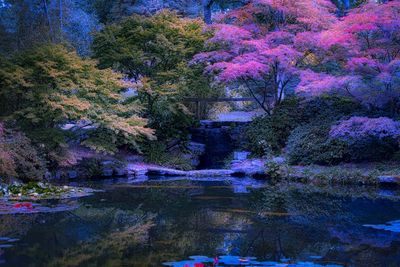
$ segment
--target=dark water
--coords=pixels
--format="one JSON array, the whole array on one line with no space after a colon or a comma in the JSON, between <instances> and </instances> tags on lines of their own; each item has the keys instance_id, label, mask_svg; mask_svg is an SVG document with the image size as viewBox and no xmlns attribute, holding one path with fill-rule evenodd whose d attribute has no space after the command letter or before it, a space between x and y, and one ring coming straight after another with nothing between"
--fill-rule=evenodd
<instances>
[{"instance_id":1,"label":"dark water","mask_svg":"<svg viewBox=\"0 0 400 267\"><path fill-rule=\"evenodd\" d=\"M0 266L161 266L166 263L170 266L213 266L214 258L222 266L400 266L400 221L400 192L367 188L317 188L309 186L288 184L268 185L247 180L213 181L171 180L169 181L147 181L140 183L129 183L122 181L99 182L92 185L105 191L82 199L65 201L61 204L75 208L67 211L29 214L0 215L0 222ZM42 202L41 205L58 205L58 202Z\"/></svg>"}]
</instances>

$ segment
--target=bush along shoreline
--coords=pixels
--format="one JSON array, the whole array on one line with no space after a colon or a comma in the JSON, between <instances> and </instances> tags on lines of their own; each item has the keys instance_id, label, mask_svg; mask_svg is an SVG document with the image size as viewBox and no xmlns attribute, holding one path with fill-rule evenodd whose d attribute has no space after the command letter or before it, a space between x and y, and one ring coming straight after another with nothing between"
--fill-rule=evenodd
<instances>
[{"instance_id":1,"label":"bush along shoreline","mask_svg":"<svg viewBox=\"0 0 400 267\"><path fill-rule=\"evenodd\" d=\"M334 166L313 165L303 166L283 164L279 164L272 162L266 162L266 178L275 181L288 181L305 183L319 185L364 185L377 186L381 185L386 186L400 186L400 169L398 168L398 164L390 163L351 163L341 164Z\"/></svg>"},{"instance_id":2,"label":"bush along shoreline","mask_svg":"<svg viewBox=\"0 0 400 267\"><path fill-rule=\"evenodd\" d=\"M359 184L398 184L400 171L397 167L399 162L400 122L385 109L375 110L369 110L357 103L354 99L338 95L323 95L310 100L293 97L287 98L271 115L257 118L247 128L245 135L245 149L250 151L254 157L271 158L280 156L286 159L284 164L279 164L266 160L266 174L272 178L291 179L316 183Z\"/></svg>"}]
</instances>

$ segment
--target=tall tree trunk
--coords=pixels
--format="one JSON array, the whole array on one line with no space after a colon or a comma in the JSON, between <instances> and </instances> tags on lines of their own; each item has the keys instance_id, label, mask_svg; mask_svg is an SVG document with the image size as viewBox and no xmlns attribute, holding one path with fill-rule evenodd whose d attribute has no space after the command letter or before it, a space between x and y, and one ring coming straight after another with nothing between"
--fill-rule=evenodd
<instances>
[{"instance_id":1,"label":"tall tree trunk","mask_svg":"<svg viewBox=\"0 0 400 267\"><path fill-rule=\"evenodd\" d=\"M211 8L213 3L214 3L214 0L203 0L202 2L203 4L204 20L206 24L212 24L212 12Z\"/></svg>"},{"instance_id":2,"label":"tall tree trunk","mask_svg":"<svg viewBox=\"0 0 400 267\"><path fill-rule=\"evenodd\" d=\"M48 11L47 0L42 0L43 6L44 11L49 28L49 31L50 39L53 43L54 41L54 34L51 22L50 16Z\"/></svg>"},{"instance_id":3,"label":"tall tree trunk","mask_svg":"<svg viewBox=\"0 0 400 267\"><path fill-rule=\"evenodd\" d=\"M59 12L60 28L60 32L62 35L63 31L63 7L62 0L59 0Z\"/></svg>"},{"instance_id":4,"label":"tall tree trunk","mask_svg":"<svg viewBox=\"0 0 400 267\"><path fill-rule=\"evenodd\" d=\"M342 3L343 1L344 8L346 11L350 9L350 0L343 0Z\"/></svg>"}]
</instances>

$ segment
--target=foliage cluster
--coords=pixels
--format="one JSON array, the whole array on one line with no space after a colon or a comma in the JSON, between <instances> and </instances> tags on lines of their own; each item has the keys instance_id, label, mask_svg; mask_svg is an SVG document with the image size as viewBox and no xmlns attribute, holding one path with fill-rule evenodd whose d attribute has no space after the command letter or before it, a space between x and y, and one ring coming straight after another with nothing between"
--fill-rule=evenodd
<instances>
[{"instance_id":1,"label":"foliage cluster","mask_svg":"<svg viewBox=\"0 0 400 267\"><path fill-rule=\"evenodd\" d=\"M351 160L355 161L364 160L378 160L390 158L399 148L400 123L398 122L386 117L373 118L363 117L355 117L342 121L332 126L329 135L331 139L341 140L347 144L350 150Z\"/></svg>"},{"instance_id":2,"label":"foliage cluster","mask_svg":"<svg viewBox=\"0 0 400 267\"><path fill-rule=\"evenodd\" d=\"M123 73L132 84L132 89L137 92L136 99L140 101L144 108L141 115L148 119L148 126L155 130L155 134L159 142L157 144L159 153L168 155L168 143L175 140L183 141L180 146L184 146L189 133L188 129L195 123L192 107L182 100L186 97L206 97L217 96L220 91L213 87L209 78L202 75L203 66L190 66L189 62L195 54L201 52L204 48L204 43L210 36L209 32L204 31L204 24L201 20L182 18L175 12L165 10L159 12L152 16L132 15L117 23L109 25L95 35L93 46L94 57L99 60L99 66L103 68L110 67ZM155 149L153 144L145 144L149 153ZM154 158L150 154L148 158Z\"/></svg>"},{"instance_id":3,"label":"foliage cluster","mask_svg":"<svg viewBox=\"0 0 400 267\"><path fill-rule=\"evenodd\" d=\"M293 93L293 89L298 83L298 72L303 67L308 67L312 62L308 62L308 52L304 50L299 41L299 36L313 36L330 27L337 20L333 13L335 9L333 4L325 0L311 1L274 1L265 0L261 1L251 1L243 7L232 11L221 17L218 24L211 26L216 33L208 42L211 50L197 55L192 62L198 63L209 62L206 71L216 77L217 81L246 87L248 95L253 97L262 109L269 114L284 100L285 96Z\"/></svg>"},{"instance_id":4,"label":"foliage cluster","mask_svg":"<svg viewBox=\"0 0 400 267\"><path fill-rule=\"evenodd\" d=\"M158 164L162 166L184 170L191 170L194 168L191 164L191 159L190 154L184 154L183 151L169 151L165 144L158 142L149 142L144 146L143 151L145 155L145 160L150 163Z\"/></svg>"},{"instance_id":5,"label":"foliage cluster","mask_svg":"<svg viewBox=\"0 0 400 267\"><path fill-rule=\"evenodd\" d=\"M100 67L111 67L125 74L133 82L137 85L133 87L138 91L138 98L144 106L144 116L149 119L149 126L156 130L156 134L159 140L167 140L186 135L188 126L193 124L190 111L181 101L183 97L201 97L215 95L215 91L209 86L209 79L202 75L202 68L198 66L189 66L188 63L192 57L203 49L204 43L210 35L203 30L204 26L203 21L196 19L184 19L174 12L164 10L150 17L133 15L118 23L111 24L95 35L93 46L94 57L98 59Z\"/></svg>"},{"instance_id":6,"label":"foliage cluster","mask_svg":"<svg viewBox=\"0 0 400 267\"><path fill-rule=\"evenodd\" d=\"M303 165L314 164L329 165L352 161L370 161L388 159L399 149L398 140L398 122L385 117L376 118L358 117L362 115L374 115L352 99L335 95L323 95L309 100L296 98L288 98L279 105L270 116L261 117L254 120L248 127L246 133L246 148L252 151L254 156L267 156L274 154L286 153L290 164L299 164Z\"/></svg>"},{"instance_id":7,"label":"foliage cluster","mask_svg":"<svg viewBox=\"0 0 400 267\"><path fill-rule=\"evenodd\" d=\"M319 120L297 127L288 138L287 151L290 163L295 164L326 164L330 165L345 162L379 161L391 158L399 148L398 123L388 118L351 117L345 121L323 120Z\"/></svg>"},{"instance_id":8,"label":"foliage cluster","mask_svg":"<svg viewBox=\"0 0 400 267\"><path fill-rule=\"evenodd\" d=\"M63 129L63 125L80 121L83 126L91 128L83 139L81 143L99 152L115 152L118 146L126 144L136 148L139 140L146 138L153 139L153 130L146 127L147 121L140 116L140 106L135 102L129 102L122 98L120 93L124 86L120 80L122 76L108 69L98 70L94 61L81 59L77 54L59 45L43 45L15 55L8 59L2 58L0 65L0 113L3 119L9 124L19 128L31 140L37 152L31 154L39 153L52 165L58 165L67 156L65 150L68 140L74 137L71 132ZM14 143L22 146L28 142L25 136L14 134L14 138L22 140ZM21 153L31 150L21 148ZM77 123L74 128L82 128ZM32 175L31 179L35 179L36 175Z\"/></svg>"},{"instance_id":9,"label":"foliage cluster","mask_svg":"<svg viewBox=\"0 0 400 267\"><path fill-rule=\"evenodd\" d=\"M293 129L304 120L301 110L300 103L300 99L293 97L286 99L276 108L272 114L256 118L247 128L245 134L246 141L245 148L250 150L254 156L264 156L264 155L280 153L283 148L285 147L288 137Z\"/></svg>"},{"instance_id":10,"label":"foliage cluster","mask_svg":"<svg viewBox=\"0 0 400 267\"><path fill-rule=\"evenodd\" d=\"M348 153L348 149L346 143L342 141L329 138L329 133L332 122L328 121L317 121L315 122L297 127L291 134L288 139L287 146L287 152L289 159L289 163L294 164L337 164L347 159Z\"/></svg>"},{"instance_id":11,"label":"foliage cluster","mask_svg":"<svg viewBox=\"0 0 400 267\"><path fill-rule=\"evenodd\" d=\"M23 181L38 180L44 179L45 171L45 161L38 154L37 150L33 146L30 140L21 132L13 131L5 128L3 124L0 124L0 176L5 182L11 177L17 178Z\"/></svg>"},{"instance_id":12,"label":"foliage cluster","mask_svg":"<svg viewBox=\"0 0 400 267\"><path fill-rule=\"evenodd\" d=\"M57 45L61 37L45 27L43 28L49 35L42 40L34 41L31 49L24 47L22 51L0 59L0 118L12 128L18 128L18 132L25 133L13 138L26 138L33 149L31 155L41 155L38 161L43 162L41 167L55 167L68 162L68 146L73 140L99 152L114 153L121 147L140 152L140 146L149 147L148 140L158 139L163 155L168 155L168 143L174 140L186 141L189 127L195 122L189 105L184 105L182 98L216 96L221 92L210 86L210 80L202 75L203 66L189 66L190 59L203 49L205 40L211 35L203 29L205 24L199 19L185 19L170 11L162 11L153 16L144 16L134 15L114 24L109 25L95 35L92 47L94 56L98 61L80 58L77 53L63 45ZM17 158L8 149L2 149L2 172L17 177L12 157ZM12 5L1 11L12 14L17 6ZM58 11L60 16L73 12L60 7ZM31 179L44 176L30 173ZM73 23L65 20L69 28ZM67 7L77 7L75 2ZM137 92L132 95L127 94L132 90ZM49 24L55 30L63 30ZM28 4L26 8L36 8ZM54 8L50 2L49 9ZM83 5L79 8L90 8Z\"/></svg>"},{"instance_id":13,"label":"foliage cluster","mask_svg":"<svg viewBox=\"0 0 400 267\"><path fill-rule=\"evenodd\" d=\"M288 97L278 106L274 110L272 114L257 118L247 127L246 134L246 139L247 143L246 148L251 150L254 155L261 156L269 154L279 154L286 145L288 138L293 130L298 126L306 124L315 121L334 121L350 115L364 112L363 108L356 102L349 98L333 95L324 95L311 99L305 99L297 97Z\"/></svg>"}]
</instances>

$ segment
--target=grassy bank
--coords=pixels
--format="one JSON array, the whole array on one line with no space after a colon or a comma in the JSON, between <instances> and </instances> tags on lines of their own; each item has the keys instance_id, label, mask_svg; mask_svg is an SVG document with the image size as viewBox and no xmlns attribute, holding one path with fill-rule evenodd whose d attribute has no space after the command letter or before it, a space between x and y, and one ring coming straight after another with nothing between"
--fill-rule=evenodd
<instances>
[{"instance_id":1,"label":"grassy bank","mask_svg":"<svg viewBox=\"0 0 400 267\"><path fill-rule=\"evenodd\" d=\"M335 184L348 185L352 184L375 185L386 183L395 184L398 179L400 172L400 168L398 162L372 163L364 164L360 163L356 164L343 164L335 166L322 166L318 165L300 166L295 166L284 163L279 163L270 162L266 164L266 171L267 177L277 180L282 180L299 181L307 183L320 184Z\"/></svg>"}]
</instances>

